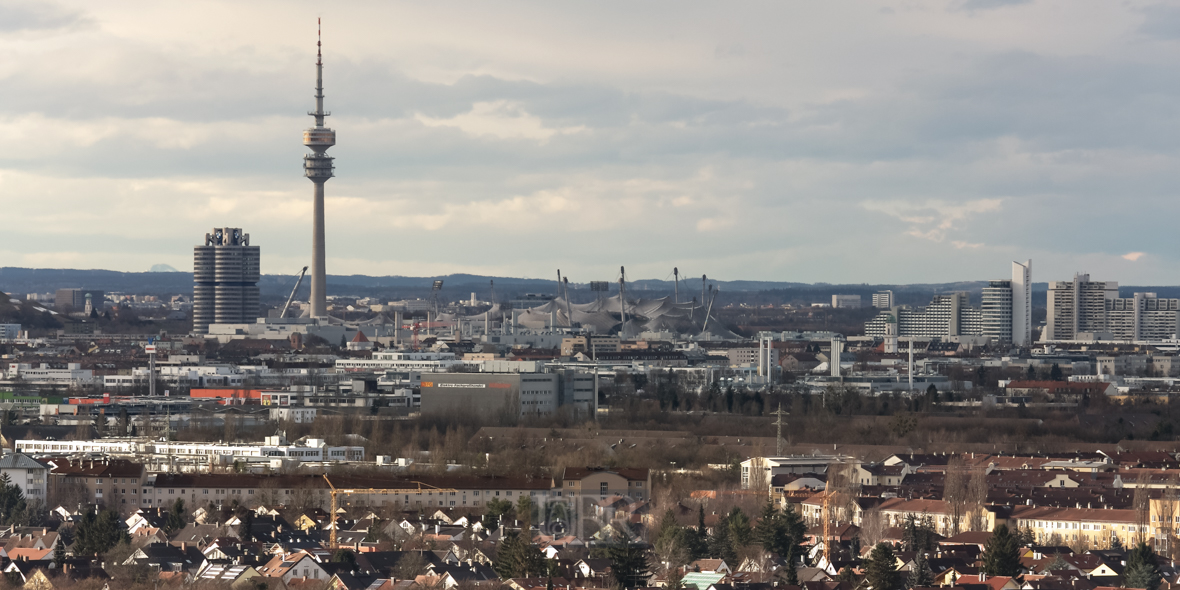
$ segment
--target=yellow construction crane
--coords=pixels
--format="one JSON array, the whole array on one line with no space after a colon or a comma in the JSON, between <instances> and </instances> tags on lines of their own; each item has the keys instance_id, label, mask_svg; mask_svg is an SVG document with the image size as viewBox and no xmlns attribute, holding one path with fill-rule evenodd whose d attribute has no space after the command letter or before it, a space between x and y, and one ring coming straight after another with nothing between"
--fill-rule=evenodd
<instances>
[{"instance_id":1,"label":"yellow construction crane","mask_svg":"<svg viewBox=\"0 0 1180 590\"><path fill-rule=\"evenodd\" d=\"M417 495L438 493L442 495L457 492L451 488L440 488L416 481L406 482L410 484L416 484L416 487L398 488L338 488L332 483L327 474L322 475L330 488L331 504L330 524L331 528L329 547L335 549L337 545L337 527L336 522L338 506L338 495L370 495L374 494L405 495Z\"/></svg>"}]
</instances>

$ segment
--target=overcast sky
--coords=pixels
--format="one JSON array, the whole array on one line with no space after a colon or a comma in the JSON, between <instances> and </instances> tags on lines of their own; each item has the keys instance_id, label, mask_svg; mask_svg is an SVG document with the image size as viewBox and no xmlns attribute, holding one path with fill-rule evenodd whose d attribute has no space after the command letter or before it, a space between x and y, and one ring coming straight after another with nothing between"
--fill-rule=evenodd
<instances>
[{"instance_id":1,"label":"overcast sky","mask_svg":"<svg viewBox=\"0 0 1180 590\"><path fill-rule=\"evenodd\" d=\"M214 226L242 227L262 249L263 273L293 273L310 261L312 184L302 177L301 130L312 124L316 19L322 16L328 124L337 131L337 177L327 184L328 273L421 276L458 272L548 278L559 268L574 281L613 280L622 264L631 278L666 278L677 265L684 274L725 279L891 283L1007 278L1011 260L1034 259L1034 281L1065 280L1077 271L1126 284L1180 284L1180 2L1089 0L531 2L46 2L0 1L0 266L143 270L160 263L191 271L192 250Z\"/></svg>"}]
</instances>

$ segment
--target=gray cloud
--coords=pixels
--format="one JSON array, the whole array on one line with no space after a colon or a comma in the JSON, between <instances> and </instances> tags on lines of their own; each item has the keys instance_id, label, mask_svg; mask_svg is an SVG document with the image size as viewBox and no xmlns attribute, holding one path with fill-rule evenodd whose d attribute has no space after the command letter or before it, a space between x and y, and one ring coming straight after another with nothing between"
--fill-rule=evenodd
<instances>
[{"instance_id":1,"label":"gray cloud","mask_svg":"<svg viewBox=\"0 0 1180 590\"><path fill-rule=\"evenodd\" d=\"M78 26L92 24L90 20L81 13L68 10L52 2L35 2L27 0L4 0L0 5L0 33L8 33L58 30Z\"/></svg>"},{"instance_id":2,"label":"gray cloud","mask_svg":"<svg viewBox=\"0 0 1180 590\"><path fill-rule=\"evenodd\" d=\"M1010 6L1031 4L1033 0L963 0L960 5L960 9L969 11L990 10Z\"/></svg>"}]
</instances>

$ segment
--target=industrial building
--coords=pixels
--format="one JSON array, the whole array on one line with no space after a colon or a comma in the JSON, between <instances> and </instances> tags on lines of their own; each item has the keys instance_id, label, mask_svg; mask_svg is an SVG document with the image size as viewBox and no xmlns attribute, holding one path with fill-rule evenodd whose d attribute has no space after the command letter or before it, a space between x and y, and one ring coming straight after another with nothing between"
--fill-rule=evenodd
<instances>
[{"instance_id":1,"label":"industrial building","mask_svg":"<svg viewBox=\"0 0 1180 590\"><path fill-rule=\"evenodd\" d=\"M520 416L553 414L559 407L568 405L583 411L595 410L594 378L591 374L572 370L555 373L442 373L421 377L421 412L427 414L475 412L485 416L498 414Z\"/></svg>"},{"instance_id":2,"label":"industrial building","mask_svg":"<svg viewBox=\"0 0 1180 590\"><path fill-rule=\"evenodd\" d=\"M836 294L832 294L831 306L834 308L858 309L862 306L861 295Z\"/></svg>"},{"instance_id":3,"label":"industrial building","mask_svg":"<svg viewBox=\"0 0 1180 590\"><path fill-rule=\"evenodd\" d=\"M208 334L210 324L239 324L253 321L259 316L259 289L257 285L260 274L260 247L250 245L250 236L238 228L216 228L210 233L206 234L204 244L194 247L194 261L193 332L197 334Z\"/></svg>"}]
</instances>

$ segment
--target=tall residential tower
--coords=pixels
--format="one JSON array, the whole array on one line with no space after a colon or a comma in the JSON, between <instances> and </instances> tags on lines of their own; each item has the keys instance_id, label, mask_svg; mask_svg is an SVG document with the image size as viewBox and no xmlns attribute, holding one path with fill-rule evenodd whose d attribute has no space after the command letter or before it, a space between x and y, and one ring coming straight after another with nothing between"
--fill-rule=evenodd
<instances>
[{"instance_id":1,"label":"tall residential tower","mask_svg":"<svg viewBox=\"0 0 1180 590\"><path fill-rule=\"evenodd\" d=\"M326 150L335 144L335 131L324 126L324 117L331 115L323 109L322 63L321 44L317 27L317 46L315 111L308 114L315 118L315 127L304 130L303 143L314 153L305 155L304 160L305 176L314 183L313 210L313 228L310 303L312 317L327 317L326 300L326 267L324 197L324 183L334 175L333 158L325 154Z\"/></svg>"}]
</instances>

